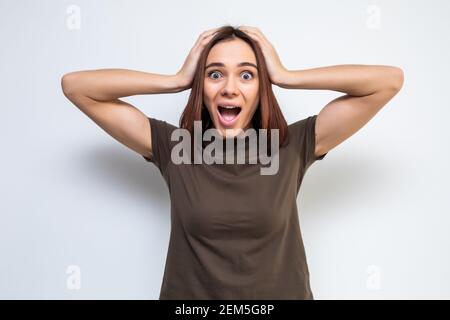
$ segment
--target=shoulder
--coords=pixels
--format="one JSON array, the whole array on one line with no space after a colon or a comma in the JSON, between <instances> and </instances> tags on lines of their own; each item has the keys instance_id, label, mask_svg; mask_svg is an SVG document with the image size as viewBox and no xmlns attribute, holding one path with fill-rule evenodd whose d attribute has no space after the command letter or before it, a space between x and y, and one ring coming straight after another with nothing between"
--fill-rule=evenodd
<instances>
[{"instance_id":1,"label":"shoulder","mask_svg":"<svg viewBox=\"0 0 450 320\"><path fill-rule=\"evenodd\" d=\"M160 131L164 131L169 132L179 128L179 127L167 121L152 117L146 117L149 119L150 123L151 126L155 127L156 130Z\"/></svg>"},{"instance_id":2,"label":"shoulder","mask_svg":"<svg viewBox=\"0 0 450 320\"><path fill-rule=\"evenodd\" d=\"M151 157L143 157L148 161L159 163L166 162L166 161L170 154L170 151L173 145L171 138L173 131L179 127L166 121L153 117L147 117L150 125L151 135L151 148L154 159L150 160Z\"/></svg>"},{"instance_id":3,"label":"shoulder","mask_svg":"<svg viewBox=\"0 0 450 320\"><path fill-rule=\"evenodd\" d=\"M317 115L313 115L306 117L296 121L288 125L288 130L290 134L293 138L297 137L301 137L301 136L314 128Z\"/></svg>"},{"instance_id":4,"label":"shoulder","mask_svg":"<svg viewBox=\"0 0 450 320\"><path fill-rule=\"evenodd\" d=\"M309 164L317 160L321 160L325 157L326 153L320 152L316 142L316 126L317 114L315 114L299 120L289 125L290 138L291 138L295 141L295 145L300 146L300 152L306 157L305 161Z\"/></svg>"},{"instance_id":5,"label":"shoulder","mask_svg":"<svg viewBox=\"0 0 450 320\"><path fill-rule=\"evenodd\" d=\"M154 136L154 139L159 143L169 143L170 145L171 137L171 136L174 130L179 129L179 127L167 121L152 117L148 117L150 123L150 127L152 136L152 140Z\"/></svg>"}]
</instances>

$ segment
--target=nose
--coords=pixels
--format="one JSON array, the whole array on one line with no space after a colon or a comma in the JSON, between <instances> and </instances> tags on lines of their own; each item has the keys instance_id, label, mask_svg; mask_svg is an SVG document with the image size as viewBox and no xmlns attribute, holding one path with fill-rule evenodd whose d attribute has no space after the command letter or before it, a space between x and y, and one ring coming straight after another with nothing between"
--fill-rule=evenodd
<instances>
[{"instance_id":1,"label":"nose","mask_svg":"<svg viewBox=\"0 0 450 320\"><path fill-rule=\"evenodd\" d=\"M229 77L225 83L225 84L222 90L222 94L225 95L229 95L233 94L236 95L238 89L236 85L236 81L232 78L234 77Z\"/></svg>"}]
</instances>

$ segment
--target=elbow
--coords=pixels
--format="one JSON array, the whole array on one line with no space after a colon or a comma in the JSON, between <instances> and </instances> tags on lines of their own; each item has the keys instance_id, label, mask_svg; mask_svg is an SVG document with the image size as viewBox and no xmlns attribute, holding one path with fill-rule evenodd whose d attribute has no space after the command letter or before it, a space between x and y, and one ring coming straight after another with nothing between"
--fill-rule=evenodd
<instances>
[{"instance_id":1,"label":"elbow","mask_svg":"<svg viewBox=\"0 0 450 320\"><path fill-rule=\"evenodd\" d=\"M72 77L73 79L73 73L66 73L68 74L64 74L61 78L61 87L64 94L67 98L72 95L73 91L73 82Z\"/></svg>"},{"instance_id":2,"label":"elbow","mask_svg":"<svg viewBox=\"0 0 450 320\"><path fill-rule=\"evenodd\" d=\"M63 92L66 97L70 99L75 94L76 90L75 86L77 81L76 78L76 72L69 72L71 73L64 74L61 79L61 87Z\"/></svg>"},{"instance_id":3,"label":"elbow","mask_svg":"<svg viewBox=\"0 0 450 320\"><path fill-rule=\"evenodd\" d=\"M393 73L391 78L392 80L391 88L396 91L400 91L403 86L404 82L404 73L402 69L398 67L393 67Z\"/></svg>"}]
</instances>

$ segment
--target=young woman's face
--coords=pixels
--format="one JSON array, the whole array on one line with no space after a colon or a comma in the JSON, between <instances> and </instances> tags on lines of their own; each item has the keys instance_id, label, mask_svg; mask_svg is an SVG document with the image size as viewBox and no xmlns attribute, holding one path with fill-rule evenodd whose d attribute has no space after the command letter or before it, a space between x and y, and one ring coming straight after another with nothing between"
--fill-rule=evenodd
<instances>
[{"instance_id":1,"label":"young woman's face","mask_svg":"<svg viewBox=\"0 0 450 320\"><path fill-rule=\"evenodd\" d=\"M245 130L252 127L251 120L259 104L259 77L257 67L256 57L250 46L244 41L240 39L234 39L217 43L210 51L206 61L205 77L203 95L203 100L208 110L215 127L221 135L225 137L225 129L234 129L228 131L228 136L234 136L239 133L239 129ZM249 63L253 65L239 65L240 63ZM218 66L216 63L223 64ZM234 106L238 108L230 108Z\"/></svg>"}]
</instances>

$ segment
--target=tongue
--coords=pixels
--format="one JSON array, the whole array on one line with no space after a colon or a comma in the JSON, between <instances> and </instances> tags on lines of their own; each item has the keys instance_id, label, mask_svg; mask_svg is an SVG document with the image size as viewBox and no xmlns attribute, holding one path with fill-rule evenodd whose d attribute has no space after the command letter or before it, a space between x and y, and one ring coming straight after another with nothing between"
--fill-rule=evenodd
<instances>
[{"instance_id":1,"label":"tongue","mask_svg":"<svg viewBox=\"0 0 450 320\"><path fill-rule=\"evenodd\" d=\"M227 109L223 108L221 114L223 118L227 121L231 121L232 120L238 115L239 111L237 108L231 109Z\"/></svg>"}]
</instances>

